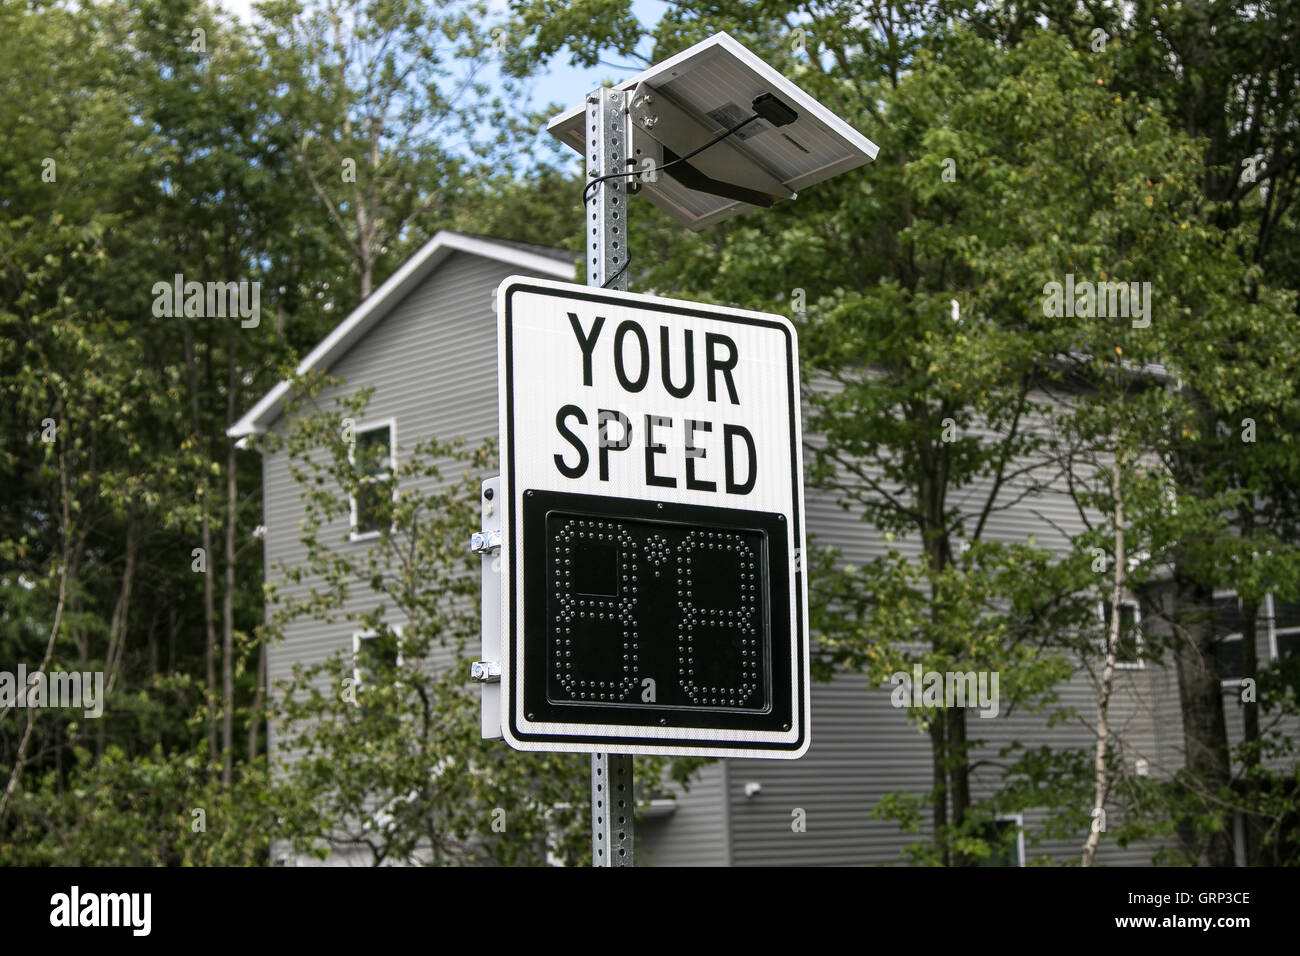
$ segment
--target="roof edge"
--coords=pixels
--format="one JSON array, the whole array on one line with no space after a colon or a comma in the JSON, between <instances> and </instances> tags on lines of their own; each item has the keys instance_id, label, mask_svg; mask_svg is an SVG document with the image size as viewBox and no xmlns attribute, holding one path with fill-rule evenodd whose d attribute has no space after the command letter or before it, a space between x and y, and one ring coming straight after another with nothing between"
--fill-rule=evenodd
<instances>
[{"instance_id":1,"label":"roof edge","mask_svg":"<svg viewBox=\"0 0 1300 956\"><path fill-rule=\"evenodd\" d=\"M384 283L362 302L301 360L296 369L296 375L327 369L350 348L372 326L385 316L402 297L437 268L452 252L461 252L501 262L558 279L573 281L576 268L550 257L493 241L442 229L395 271ZM282 379L225 432L231 438L262 434L280 413L291 382Z\"/></svg>"}]
</instances>

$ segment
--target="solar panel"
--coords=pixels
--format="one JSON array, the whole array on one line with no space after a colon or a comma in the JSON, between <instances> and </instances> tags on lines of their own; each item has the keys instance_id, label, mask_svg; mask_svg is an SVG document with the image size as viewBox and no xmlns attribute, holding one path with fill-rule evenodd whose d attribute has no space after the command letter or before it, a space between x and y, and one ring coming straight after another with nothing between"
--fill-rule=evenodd
<instances>
[{"instance_id":1,"label":"solar panel","mask_svg":"<svg viewBox=\"0 0 1300 956\"><path fill-rule=\"evenodd\" d=\"M653 160L656 168L669 159L682 156L755 113L752 102L762 94L771 94L797 114L793 121L779 127L762 118L689 160L689 166L703 177L766 195L772 201L791 199L802 189L873 160L879 150L875 144L726 33L717 34L622 83L619 88L636 92L631 98L634 157L639 170L647 157ZM674 175L675 167L657 174L656 181L643 183L641 189L650 200L689 228L699 230L741 212L755 208L761 203L706 192L682 182L700 176ZM547 127L552 135L582 154L585 148L584 109L581 105L552 118Z\"/></svg>"}]
</instances>

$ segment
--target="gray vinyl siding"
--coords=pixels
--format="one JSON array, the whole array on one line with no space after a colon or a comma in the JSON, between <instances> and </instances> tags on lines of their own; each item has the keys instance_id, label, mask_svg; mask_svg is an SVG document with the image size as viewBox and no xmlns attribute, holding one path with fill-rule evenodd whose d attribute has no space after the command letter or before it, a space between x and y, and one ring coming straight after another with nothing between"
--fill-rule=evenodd
<instances>
[{"instance_id":1,"label":"gray vinyl siding","mask_svg":"<svg viewBox=\"0 0 1300 956\"><path fill-rule=\"evenodd\" d=\"M375 386L362 424L392 418L395 422L396 454L400 463L420 439L463 437L470 448L497 434L495 289L510 274L532 274L516 266L456 251L388 313L328 371L343 380L342 386L323 390L319 401L323 408L367 385ZM298 533L305 510L283 454L266 453L263 460L266 579L295 597L309 592L313 581L294 585L284 582L277 568L302 564L307 558ZM329 623L300 619L287 627L283 641L268 650L268 674L271 684L289 677L294 664L312 665L343 649L350 652L356 625L347 619ZM374 606L375 598L362 585L354 590L348 606L348 618ZM446 665L448 653L434 654L433 666ZM444 482L458 478L457 468L443 470ZM340 545L361 550L368 545L363 541ZM340 538L347 536L342 524L336 529ZM283 427L282 418L270 427Z\"/></svg>"},{"instance_id":2,"label":"gray vinyl siding","mask_svg":"<svg viewBox=\"0 0 1300 956\"><path fill-rule=\"evenodd\" d=\"M883 795L898 790L921 794L931 789L930 739L891 705L888 688L869 688L861 674L840 674L829 684L813 684L812 746L801 761L731 760L728 767L733 865L859 865L904 863L903 848L928 836L928 826L918 834L902 833L893 822L874 819L871 813ZM972 713L967 733L990 741L980 756L995 757L997 748L1015 739L1028 746L1092 746L1091 736L1078 724L1048 729L1041 714L1018 714L983 721ZM1120 675L1111 717L1131 738L1149 719L1142 674L1136 671ZM1156 847L1147 845L1123 848L1103 839L1098 854L1099 865L1148 865ZM1074 841L1025 842L1027 864L1046 856L1060 861L1077 860L1087 830ZM1062 688L1063 705L1092 706L1090 688L1074 680ZM971 786L976 799L989 795L993 778L976 774ZM806 832L793 830L794 810L804 810ZM1026 813L1025 827L1032 836L1042 814ZM762 790L752 798L745 795L746 783L758 783Z\"/></svg>"},{"instance_id":3,"label":"gray vinyl siding","mask_svg":"<svg viewBox=\"0 0 1300 956\"><path fill-rule=\"evenodd\" d=\"M812 685L812 745L801 761L729 760L729 799L733 865L861 865L902 863L904 847L928 836L928 827L918 834L902 833L893 822L874 819L871 812L885 793L902 790L919 795L931 790L932 770L929 738L891 704L888 687L869 687L863 675L841 673L829 684ZM1037 544L1062 554L1069 544L1065 536L1084 530L1073 502L1064 492L1036 494L1014 507L991 514L984 533L987 540L1022 543L1032 536ZM1167 677L1160 666L1118 671L1110 715L1112 725L1123 735L1126 759L1156 763L1158 704L1151 691ZM832 492L810 487L805 491L810 548L832 546L840 552L842 564L859 564L885 553L890 546L851 509L846 511ZM1093 747L1092 732L1076 720L1048 728L1048 713L1016 713L983 720L971 710L967 735L988 741L975 758L996 759L998 748L1014 741L1026 746ZM1057 688L1061 699L1050 710L1073 709L1091 723L1095 718L1095 694L1090 683L1080 675ZM1087 832L1083 830L1076 841L1025 841L1026 863L1077 860ZM1121 848L1103 838L1096 860L1103 865L1148 865L1157 847L1149 845ZM983 480L955 492L951 502L971 514L990 485ZM990 796L997 782L990 772L972 779L973 798ZM1031 837L1043 814L1031 811L1024 814L1025 829ZM920 554L914 537L894 543L903 554ZM792 828L793 810L804 810L805 833ZM1008 487L1000 501L1013 499L1022 485ZM759 783L761 792L746 798L746 783Z\"/></svg>"},{"instance_id":4,"label":"gray vinyl siding","mask_svg":"<svg viewBox=\"0 0 1300 956\"><path fill-rule=\"evenodd\" d=\"M635 836L636 865L656 867L681 866L728 866L728 829L726 825L727 808L724 799L727 767L725 761L718 761L704 767L691 782L689 792L684 792L675 784L669 787L677 798L677 806L671 815L638 820Z\"/></svg>"}]
</instances>

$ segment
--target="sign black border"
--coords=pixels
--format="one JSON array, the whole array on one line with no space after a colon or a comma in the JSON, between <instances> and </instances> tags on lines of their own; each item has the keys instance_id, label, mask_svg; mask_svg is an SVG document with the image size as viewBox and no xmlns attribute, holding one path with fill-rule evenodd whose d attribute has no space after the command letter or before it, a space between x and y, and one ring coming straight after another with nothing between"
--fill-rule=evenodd
<instances>
[{"instance_id":1,"label":"sign black border","mask_svg":"<svg viewBox=\"0 0 1300 956\"><path fill-rule=\"evenodd\" d=\"M551 701L547 692L549 626L545 582L539 578L524 581L526 607L523 642L530 653L524 677L524 712L537 722L627 725L635 727L665 726L705 731L717 729L784 732L792 726L794 701L790 670L789 600L790 566L784 517L775 513L659 502L576 493L526 490L522 509L525 529L542 532L525 538L526 559L547 567L545 520L551 511L579 511L585 516L629 519L685 526L728 527L762 532L766 540L762 560L768 573L767 601L762 609L767 636L765 662L769 692L763 707L741 710L713 707L670 707L639 703L607 704Z\"/></svg>"},{"instance_id":2,"label":"sign black border","mask_svg":"<svg viewBox=\"0 0 1300 956\"><path fill-rule=\"evenodd\" d=\"M791 742L669 737L608 736L520 732L518 706L512 687L504 687L509 733L521 742L595 745L610 753L620 752L620 744L656 749L660 748L745 751L760 756L765 753L798 752L809 738L810 708L802 706L810 694L805 679L804 589L804 570L801 564L794 574L796 639L795 644L797 692L792 703L799 716L797 734ZM658 303L629 303L626 299L586 287L560 289L524 280L506 279L497 293L503 302L505 424L514 423L513 340L513 295L517 292L529 292L549 297L573 299L619 307L637 307L664 313L778 330L785 337L787 362L787 395L792 423L798 421L801 413L794 382L796 352L790 329L781 323L748 316L724 315L704 308ZM502 582L508 593L506 619L503 623L512 679L517 679L519 644L516 625L519 614L513 540L504 542L511 549L510 572L512 580ZM510 428L505 437L506 466L503 470L507 527L511 533L520 526L515 511L514 465L515 461L514 430ZM790 451L792 490L792 537L797 546L802 540L804 519L798 492L801 485L798 444L793 434Z\"/></svg>"}]
</instances>

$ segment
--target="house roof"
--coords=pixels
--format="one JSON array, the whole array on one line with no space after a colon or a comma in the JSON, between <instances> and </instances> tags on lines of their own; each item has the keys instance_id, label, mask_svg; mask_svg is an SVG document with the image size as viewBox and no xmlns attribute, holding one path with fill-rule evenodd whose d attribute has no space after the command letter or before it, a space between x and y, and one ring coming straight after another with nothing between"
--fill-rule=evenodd
<instances>
[{"instance_id":1,"label":"house roof","mask_svg":"<svg viewBox=\"0 0 1300 956\"><path fill-rule=\"evenodd\" d=\"M533 244L442 230L404 263L378 288L333 329L298 365L297 374L327 370L355 344L414 288L434 271L455 251L499 261L560 280L572 280L574 276L574 254ZM290 381L280 381L226 432L232 438L265 433L270 425L279 415L290 387Z\"/></svg>"},{"instance_id":2,"label":"house roof","mask_svg":"<svg viewBox=\"0 0 1300 956\"><path fill-rule=\"evenodd\" d=\"M571 266L575 258L575 254L561 249L521 241L501 239L480 234L461 232L446 232L447 235L459 236L468 239L475 239L489 243L539 255L562 262Z\"/></svg>"}]
</instances>

